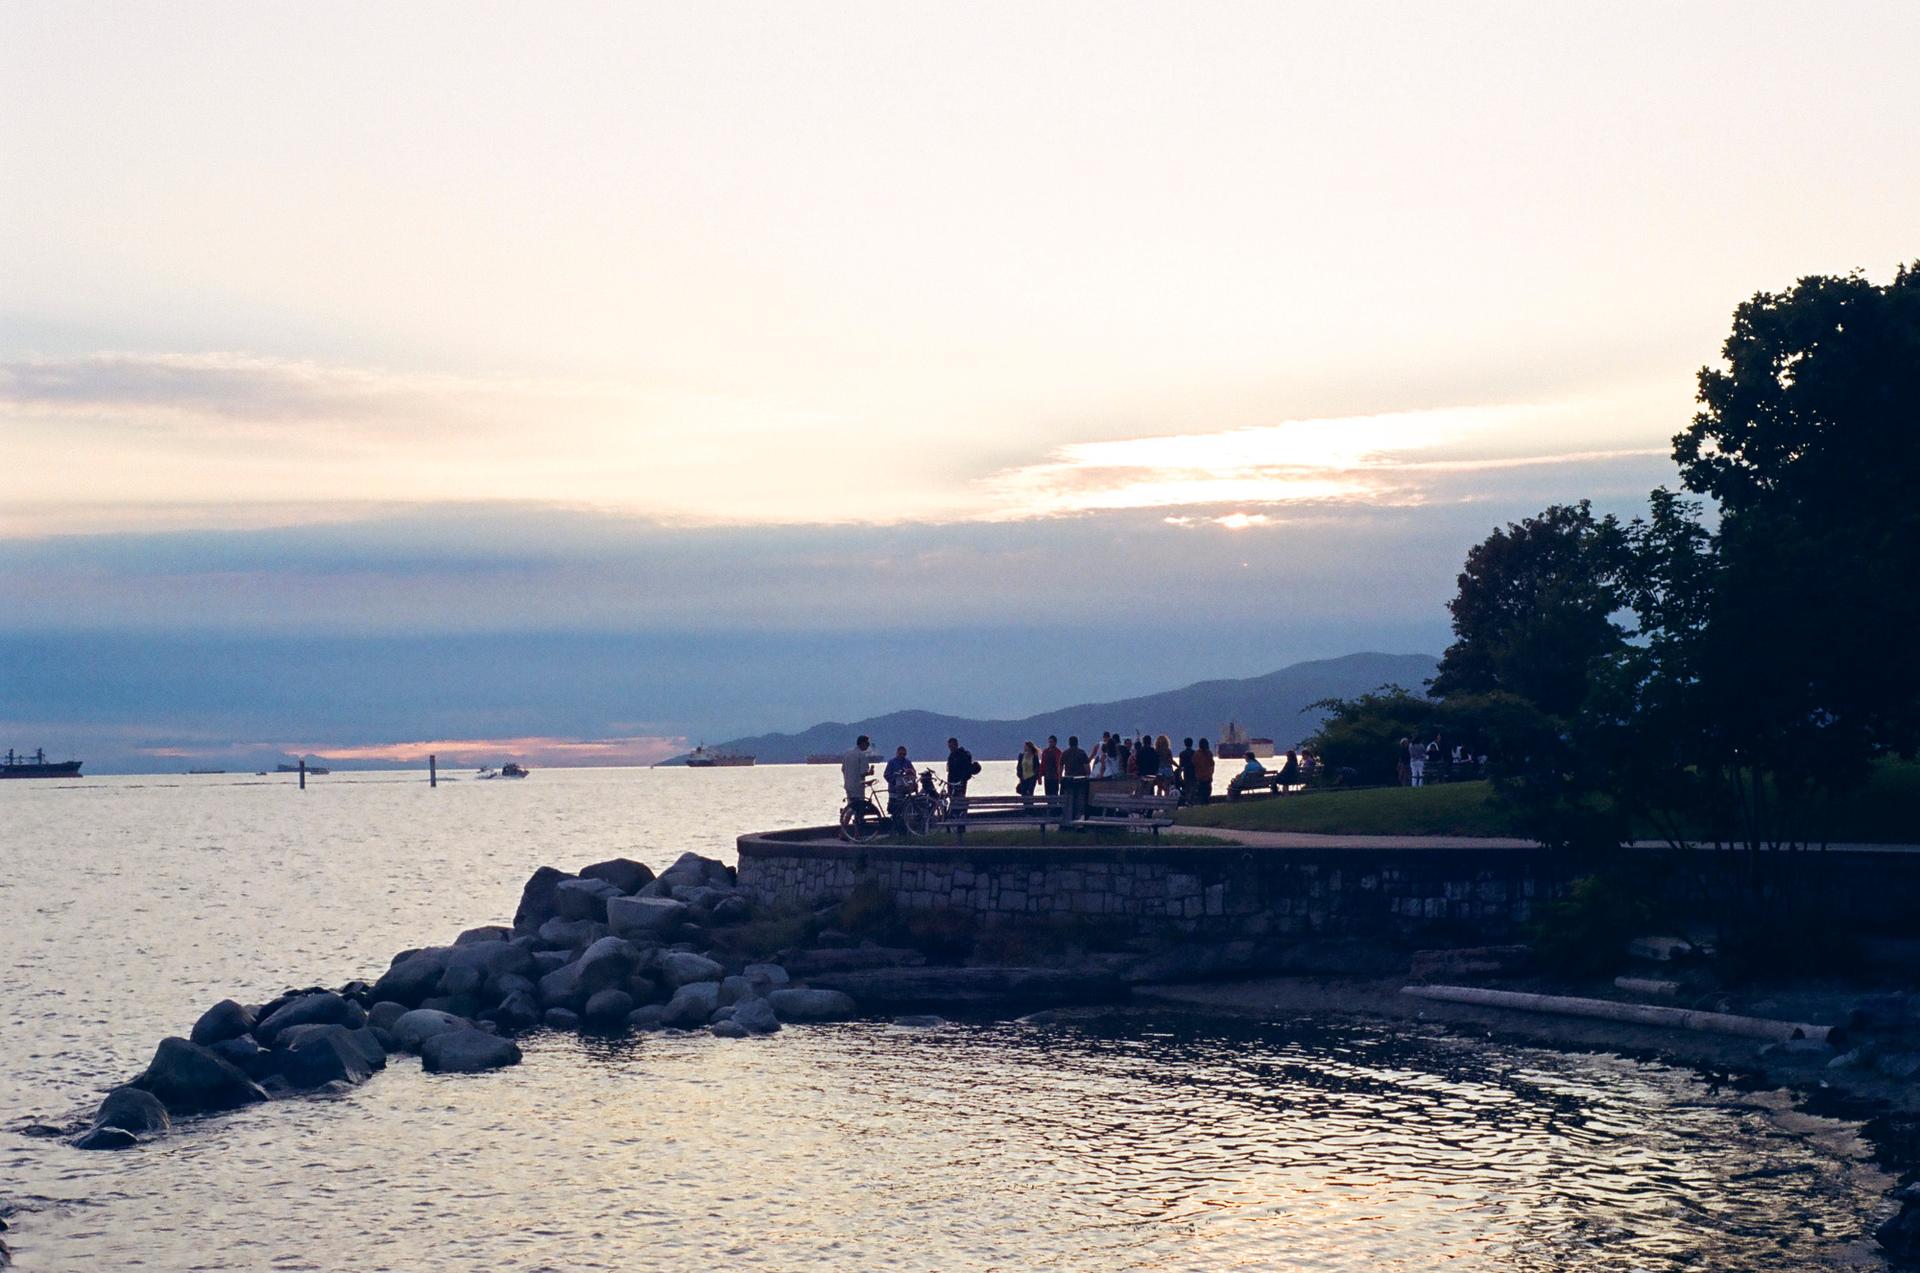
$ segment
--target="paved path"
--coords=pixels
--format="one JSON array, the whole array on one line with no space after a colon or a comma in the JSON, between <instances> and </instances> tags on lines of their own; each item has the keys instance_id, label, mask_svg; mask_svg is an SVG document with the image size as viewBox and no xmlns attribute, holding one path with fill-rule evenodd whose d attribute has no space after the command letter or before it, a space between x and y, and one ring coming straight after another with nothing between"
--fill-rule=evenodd
<instances>
[{"instance_id":1,"label":"paved path","mask_svg":"<svg viewBox=\"0 0 1920 1273\"><path fill-rule=\"evenodd\" d=\"M1538 848L1536 842L1520 838L1431 835L1342 835L1250 830L1181 825L1174 828L1179 832L1212 836L1250 847L1289 849L1463 849L1485 850ZM1920 854L1920 844L1836 843L1826 846L1830 853ZM1645 840L1633 842L1632 848L1658 850L1670 848L1666 841Z\"/></svg>"}]
</instances>

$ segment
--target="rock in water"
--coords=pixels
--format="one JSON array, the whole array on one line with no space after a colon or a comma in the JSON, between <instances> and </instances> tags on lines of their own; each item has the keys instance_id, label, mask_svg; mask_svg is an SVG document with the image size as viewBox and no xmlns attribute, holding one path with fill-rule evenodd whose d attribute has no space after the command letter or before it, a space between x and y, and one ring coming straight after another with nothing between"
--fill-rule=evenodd
<instances>
[{"instance_id":1,"label":"rock in water","mask_svg":"<svg viewBox=\"0 0 1920 1273\"><path fill-rule=\"evenodd\" d=\"M754 1034L768 1034L780 1030L779 1019L771 1003L762 997L739 1001L734 1007L731 1022Z\"/></svg>"},{"instance_id":2,"label":"rock in water","mask_svg":"<svg viewBox=\"0 0 1920 1273\"><path fill-rule=\"evenodd\" d=\"M659 1004L647 1004L633 1010L629 1015L627 1021L629 1028L639 1030L657 1030L663 1025L664 1006Z\"/></svg>"},{"instance_id":3,"label":"rock in water","mask_svg":"<svg viewBox=\"0 0 1920 1273\"><path fill-rule=\"evenodd\" d=\"M622 938L609 936L598 940L584 952L577 964L580 987L589 994L625 983L639 963L639 953L631 943Z\"/></svg>"},{"instance_id":4,"label":"rock in water","mask_svg":"<svg viewBox=\"0 0 1920 1273\"><path fill-rule=\"evenodd\" d=\"M1920 1263L1920 1207L1909 1201L1899 1213L1881 1225L1875 1234L1876 1239L1895 1261L1902 1264Z\"/></svg>"},{"instance_id":5,"label":"rock in water","mask_svg":"<svg viewBox=\"0 0 1920 1273\"><path fill-rule=\"evenodd\" d=\"M309 1024L336 1024L352 1029L366 1024L365 1012L359 1006L331 991L303 996L285 1005L255 1026L254 1035L262 1045L272 1047L281 1032L293 1026Z\"/></svg>"},{"instance_id":6,"label":"rock in water","mask_svg":"<svg viewBox=\"0 0 1920 1273\"><path fill-rule=\"evenodd\" d=\"M77 1148L85 1150L115 1150L135 1147L138 1143L138 1138L130 1132L115 1127L95 1126L78 1136L72 1143Z\"/></svg>"},{"instance_id":7,"label":"rock in water","mask_svg":"<svg viewBox=\"0 0 1920 1273\"><path fill-rule=\"evenodd\" d=\"M391 1031L397 1022L409 1009L406 1005L392 1001L378 1001L368 1011L368 1021L371 1026L381 1029Z\"/></svg>"},{"instance_id":8,"label":"rock in water","mask_svg":"<svg viewBox=\"0 0 1920 1273\"><path fill-rule=\"evenodd\" d=\"M537 932L544 922L559 915L555 899L555 891L560 883L573 877L554 868L542 866L530 877L523 890L513 921L513 929L520 934Z\"/></svg>"},{"instance_id":9,"label":"rock in water","mask_svg":"<svg viewBox=\"0 0 1920 1273\"><path fill-rule=\"evenodd\" d=\"M632 997L623 990L608 988L594 992L588 999L582 1013L582 1019L585 1024L600 1029L611 1029L623 1026L634 1005Z\"/></svg>"},{"instance_id":10,"label":"rock in water","mask_svg":"<svg viewBox=\"0 0 1920 1273\"><path fill-rule=\"evenodd\" d=\"M277 1071L291 1087L300 1090L312 1090L334 1082L357 1085L372 1077L373 1068L363 1051L350 1036L354 1033L338 1025L301 1026L285 1032L285 1046L274 1049L274 1059Z\"/></svg>"},{"instance_id":11,"label":"rock in water","mask_svg":"<svg viewBox=\"0 0 1920 1273\"><path fill-rule=\"evenodd\" d=\"M190 1032L190 1041L200 1046L209 1047L222 1041L251 1033L256 1023L252 1014L235 1000L227 999L219 1002L200 1017Z\"/></svg>"},{"instance_id":12,"label":"rock in water","mask_svg":"<svg viewBox=\"0 0 1920 1273\"><path fill-rule=\"evenodd\" d=\"M610 934L612 930L607 926L591 919L570 919L555 917L542 924L537 935L540 942L549 947L570 950L583 950L597 940Z\"/></svg>"},{"instance_id":13,"label":"rock in water","mask_svg":"<svg viewBox=\"0 0 1920 1273\"><path fill-rule=\"evenodd\" d=\"M438 1035L470 1028L470 1023L462 1017L438 1010L421 1008L413 1010L399 1017L392 1029L392 1033L401 1047L409 1051L421 1052L427 1040Z\"/></svg>"},{"instance_id":14,"label":"rock in water","mask_svg":"<svg viewBox=\"0 0 1920 1273\"><path fill-rule=\"evenodd\" d=\"M371 1025L351 1030L344 1027L325 1025L308 1025L290 1028L281 1035L277 1045L282 1049L295 1047L312 1038L336 1034L342 1043L358 1054L372 1070L378 1071L385 1068L388 1058L387 1050L377 1037L377 1033Z\"/></svg>"},{"instance_id":15,"label":"rock in water","mask_svg":"<svg viewBox=\"0 0 1920 1273\"><path fill-rule=\"evenodd\" d=\"M945 1018L932 1014L916 1014L897 1017L893 1020L893 1026L905 1028L935 1028L946 1024Z\"/></svg>"},{"instance_id":16,"label":"rock in water","mask_svg":"<svg viewBox=\"0 0 1920 1273\"><path fill-rule=\"evenodd\" d=\"M729 1019L714 1023L709 1028L709 1032L716 1037L725 1038L741 1038L748 1037L749 1031L737 1022Z\"/></svg>"},{"instance_id":17,"label":"rock in water","mask_svg":"<svg viewBox=\"0 0 1920 1273\"><path fill-rule=\"evenodd\" d=\"M730 888L734 884L731 874L722 862L686 851L667 870L660 873L658 879L675 888L702 885Z\"/></svg>"},{"instance_id":18,"label":"rock in water","mask_svg":"<svg viewBox=\"0 0 1920 1273\"><path fill-rule=\"evenodd\" d=\"M708 981L688 984L678 989L662 1011L661 1022L666 1025L693 1026L704 1024L719 1006L719 986L717 982Z\"/></svg>"},{"instance_id":19,"label":"rock in water","mask_svg":"<svg viewBox=\"0 0 1920 1273\"><path fill-rule=\"evenodd\" d=\"M479 927L462 932L456 939L454 945L458 947L474 944L493 942L505 942L513 936L513 930L507 926L492 925Z\"/></svg>"},{"instance_id":20,"label":"rock in water","mask_svg":"<svg viewBox=\"0 0 1920 1273\"><path fill-rule=\"evenodd\" d=\"M788 988L771 991L767 998L780 1020L784 1022L819 1021L845 1018L854 1015L857 1009L853 997L836 990Z\"/></svg>"},{"instance_id":21,"label":"rock in water","mask_svg":"<svg viewBox=\"0 0 1920 1273\"><path fill-rule=\"evenodd\" d=\"M769 963L747 964L742 973L754 987L762 993L789 985L791 980L789 972L781 965Z\"/></svg>"},{"instance_id":22,"label":"rock in water","mask_svg":"<svg viewBox=\"0 0 1920 1273\"><path fill-rule=\"evenodd\" d=\"M129 1085L111 1090L97 1111L94 1120L95 1127L116 1129L133 1134L165 1133L170 1130L171 1120L164 1105L150 1093Z\"/></svg>"},{"instance_id":23,"label":"rock in water","mask_svg":"<svg viewBox=\"0 0 1920 1273\"><path fill-rule=\"evenodd\" d=\"M447 950L437 948L417 952L395 963L374 985L371 994L375 1001L389 1000L410 1007L416 1007L426 998L434 994L444 974L447 963Z\"/></svg>"},{"instance_id":24,"label":"rock in water","mask_svg":"<svg viewBox=\"0 0 1920 1273\"><path fill-rule=\"evenodd\" d=\"M507 995L490 1016L503 1030L514 1031L526 1029L540 1022L542 1013L537 999L532 993L516 990Z\"/></svg>"},{"instance_id":25,"label":"rock in water","mask_svg":"<svg viewBox=\"0 0 1920 1273\"><path fill-rule=\"evenodd\" d=\"M522 1058L521 1051L512 1041L474 1029L438 1034L428 1039L422 1049L423 1069L435 1073L474 1073L518 1064Z\"/></svg>"},{"instance_id":26,"label":"rock in water","mask_svg":"<svg viewBox=\"0 0 1920 1273\"><path fill-rule=\"evenodd\" d=\"M611 899L607 903L608 924L616 935L635 940L657 939L686 920L690 914L690 908L683 903L664 897L620 897Z\"/></svg>"},{"instance_id":27,"label":"rock in water","mask_svg":"<svg viewBox=\"0 0 1920 1273\"><path fill-rule=\"evenodd\" d=\"M261 1081L272 1072L271 1055L267 1050L260 1048L250 1036L242 1036L222 1041L209 1047L211 1053L233 1065L255 1081Z\"/></svg>"},{"instance_id":28,"label":"rock in water","mask_svg":"<svg viewBox=\"0 0 1920 1273\"><path fill-rule=\"evenodd\" d=\"M564 1008L550 1008L543 1013L542 1022L549 1029L565 1031L577 1031L582 1023L579 1014Z\"/></svg>"},{"instance_id":29,"label":"rock in water","mask_svg":"<svg viewBox=\"0 0 1920 1273\"><path fill-rule=\"evenodd\" d=\"M696 982L720 982L724 974L724 967L713 960L692 952L682 951L671 951L662 955L659 960L660 975L668 987L675 989Z\"/></svg>"},{"instance_id":30,"label":"rock in water","mask_svg":"<svg viewBox=\"0 0 1920 1273\"><path fill-rule=\"evenodd\" d=\"M643 864L624 858L617 858L585 867L579 873L580 878L603 880L615 886L621 894L633 894L653 880L654 874L651 869Z\"/></svg>"},{"instance_id":31,"label":"rock in water","mask_svg":"<svg viewBox=\"0 0 1920 1273\"><path fill-rule=\"evenodd\" d=\"M170 1037L161 1041L146 1071L130 1084L154 1095L164 1104L171 1116L227 1110L267 1100L267 1094L238 1068L203 1048L181 1038Z\"/></svg>"}]
</instances>

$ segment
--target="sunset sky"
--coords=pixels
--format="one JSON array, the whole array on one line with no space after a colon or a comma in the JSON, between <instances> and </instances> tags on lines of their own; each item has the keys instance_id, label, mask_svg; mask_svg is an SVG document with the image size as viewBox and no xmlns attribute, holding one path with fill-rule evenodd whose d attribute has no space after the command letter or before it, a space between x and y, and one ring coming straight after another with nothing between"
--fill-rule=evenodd
<instances>
[{"instance_id":1,"label":"sunset sky","mask_svg":"<svg viewBox=\"0 0 1920 1273\"><path fill-rule=\"evenodd\" d=\"M261 747L363 749L462 739L539 756L647 759L694 736L724 736L912 705L982 715L1159 688L1360 649L1438 652L1459 557L1494 524L1582 494L1626 512L1672 474L1666 451L1741 299L1810 273L1891 270L1920 257L1919 6L1410 4L74 5L26 0L0 7L0 678L0 743L99 756L104 768ZM289 663L359 671L264 692ZM393 687L427 669L440 689L397 710ZM504 683L537 660L546 697Z\"/></svg>"}]
</instances>

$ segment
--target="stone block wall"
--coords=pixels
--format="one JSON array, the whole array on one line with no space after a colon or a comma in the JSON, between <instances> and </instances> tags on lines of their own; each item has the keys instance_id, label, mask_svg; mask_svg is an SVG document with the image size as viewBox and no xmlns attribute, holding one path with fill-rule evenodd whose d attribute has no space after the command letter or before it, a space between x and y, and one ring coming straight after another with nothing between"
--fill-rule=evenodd
<instances>
[{"instance_id":1,"label":"stone block wall","mask_svg":"<svg viewBox=\"0 0 1920 1273\"><path fill-rule=\"evenodd\" d=\"M808 906L843 900L863 883L878 885L903 909L955 909L973 913L986 923L1091 919L1135 925L1146 935L1220 941L1322 938L1418 941L1443 934L1459 942L1500 942L1520 937L1537 904L1559 888L1548 853L1535 849L1246 849L1235 846L1088 846L971 848L951 844L882 848L818 842L818 830L742 837L738 844L740 886L762 904Z\"/></svg>"}]
</instances>

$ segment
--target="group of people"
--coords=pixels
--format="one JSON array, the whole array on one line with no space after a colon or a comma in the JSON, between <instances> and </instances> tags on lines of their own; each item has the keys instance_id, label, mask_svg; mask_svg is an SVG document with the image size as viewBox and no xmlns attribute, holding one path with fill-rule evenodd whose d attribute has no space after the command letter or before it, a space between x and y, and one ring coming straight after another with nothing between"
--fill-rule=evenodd
<instances>
[{"instance_id":1,"label":"group of people","mask_svg":"<svg viewBox=\"0 0 1920 1273\"><path fill-rule=\"evenodd\" d=\"M1426 785L1429 768L1471 766L1476 772L1485 768L1487 757L1466 744L1455 742L1449 745L1437 731L1429 739L1418 736L1403 737L1398 743L1397 777L1399 785L1419 787Z\"/></svg>"},{"instance_id":2,"label":"group of people","mask_svg":"<svg viewBox=\"0 0 1920 1273\"><path fill-rule=\"evenodd\" d=\"M1099 741L1083 748L1077 735L1068 737L1064 748L1056 735L1048 735L1044 747L1025 741L1016 760L1016 793L1030 805L1039 792L1048 800L1063 800L1069 820L1077 809L1084 810L1091 781L1131 777L1153 794L1177 796L1181 804L1207 804L1213 797L1217 758L1208 738L1185 738L1176 753L1167 734L1128 737L1106 730ZM865 801L865 783L875 761L870 738L862 735L840 761L848 801L857 808ZM968 786L982 768L957 738L948 738L945 777L949 799L963 808ZM919 789L924 783L903 745L884 764L882 776L891 804ZM1263 773L1259 760L1250 755L1245 760L1246 772ZM1298 770L1290 752L1289 767Z\"/></svg>"}]
</instances>

